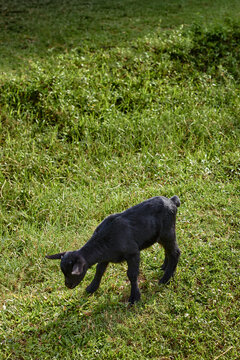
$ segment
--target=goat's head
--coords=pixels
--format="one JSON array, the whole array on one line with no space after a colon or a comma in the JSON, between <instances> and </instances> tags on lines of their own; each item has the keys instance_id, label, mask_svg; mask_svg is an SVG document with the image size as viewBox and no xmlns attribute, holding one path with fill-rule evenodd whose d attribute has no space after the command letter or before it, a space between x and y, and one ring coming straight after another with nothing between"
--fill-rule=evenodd
<instances>
[{"instance_id":1,"label":"goat's head","mask_svg":"<svg viewBox=\"0 0 240 360\"><path fill-rule=\"evenodd\" d=\"M72 289L78 285L81 282L85 275L87 271L88 267L86 260L84 259L82 255L80 255L78 251L74 251L70 252L65 252L52 255L47 255L46 258L51 259L57 259L61 260L60 266L63 273L65 277L65 284L68 288Z\"/></svg>"}]
</instances>

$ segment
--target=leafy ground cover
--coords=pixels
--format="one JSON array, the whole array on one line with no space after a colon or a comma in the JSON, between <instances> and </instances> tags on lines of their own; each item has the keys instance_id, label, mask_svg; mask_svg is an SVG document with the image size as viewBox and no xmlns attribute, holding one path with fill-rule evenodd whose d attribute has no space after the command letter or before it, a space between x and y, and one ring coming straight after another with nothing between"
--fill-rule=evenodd
<instances>
[{"instance_id":1,"label":"leafy ground cover","mask_svg":"<svg viewBox=\"0 0 240 360\"><path fill-rule=\"evenodd\" d=\"M136 359L235 359L239 358L239 344L239 113L240 4L236 1L225 2L183 1L95 1L49 1L31 2L1 2L1 23L3 30L0 34L1 60L0 91L0 133L1 155L0 182L1 239L0 246L0 353L2 359ZM110 213L118 212L156 194L170 197L176 193L183 203L178 211L177 233L182 255L174 281L168 286L158 286L159 266L163 259L163 251L156 245L142 253L140 283L142 302L130 308L127 303L129 291L125 264L110 266L97 293L89 298L84 289L91 280L94 270L90 270L82 284L72 291L66 289L57 263L46 261L44 256L48 253L79 248L91 235L97 224Z\"/></svg>"}]
</instances>

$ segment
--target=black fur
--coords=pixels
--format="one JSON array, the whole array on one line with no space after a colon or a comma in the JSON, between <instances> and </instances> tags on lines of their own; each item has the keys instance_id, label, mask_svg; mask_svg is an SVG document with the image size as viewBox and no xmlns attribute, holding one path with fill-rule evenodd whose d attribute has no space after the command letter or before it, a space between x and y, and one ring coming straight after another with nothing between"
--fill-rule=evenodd
<instances>
[{"instance_id":1,"label":"black fur","mask_svg":"<svg viewBox=\"0 0 240 360\"><path fill-rule=\"evenodd\" d=\"M178 197L174 196L170 199L158 196L147 200L120 213L111 215L104 219L102 223L97 227L89 241L80 250L52 255L46 257L50 259L61 259L61 269L65 276L65 285L70 288L77 286L84 277L88 269L93 265L97 263L96 271L94 279L86 289L88 293L93 293L98 289L100 282L109 262L119 263L117 262L127 261L128 267L127 274L131 284L131 291L129 302L132 304L140 299L140 293L138 285L138 280L140 256L140 251L148 247L157 242L162 245L165 251L165 259L161 269L165 271L159 283L167 283L174 274L179 259L180 253L176 240L175 227L177 209L180 205L180 201Z\"/></svg>"}]
</instances>

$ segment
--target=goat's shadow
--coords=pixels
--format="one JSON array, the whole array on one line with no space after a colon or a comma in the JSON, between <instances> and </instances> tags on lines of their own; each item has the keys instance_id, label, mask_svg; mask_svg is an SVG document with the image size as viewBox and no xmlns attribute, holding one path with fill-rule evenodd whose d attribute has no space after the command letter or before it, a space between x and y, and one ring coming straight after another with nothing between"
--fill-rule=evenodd
<instances>
[{"instance_id":1,"label":"goat's shadow","mask_svg":"<svg viewBox=\"0 0 240 360\"><path fill-rule=\"evenodd\" d=\"M143 304L140 302L131 306L128 302L129 292L129 288L128 285L121 295L117 292L110 289L108 293L110 297L107 297L103 289L99 289L95 294L91 295L88 294L84 291L79 294L79 300L76 299L76 296L70 301L63 305L61 300L60 306L62 310L55 319L49 319L45 326L39 330L36 330L35 336L41 339L43 337L50 333L56 333L59 346L69 346L71 341L71 347L76 346L83 346L90 342L92 343L96 342L101 333L103 337L111 331L113 331L117 323L126 321L132 313L139 312ZM29 335L25 336L27 341Z\"/></svg>"},{"instance_id":2,"label":"goat's shadow","mask_svg":"<svg viewBox=\"0 0 240 360\"><path fill-rule=\"evenodd\" d=\"M14 339L14 342L29 344L33 342L39 342L42 348L46 347L47 349L54 336L56 340L55 346L61 349L61 347L69 348L70 353L73 347L83 347L90 343L97 343L99 338L103 339L113 334L120 322L128 324L131 319L144 311L146 305L150 304L156 296L157 298L160 291L164 297L166 285L159 285L158 282L160 271L153 270L151 277L140 274L139 283L142 296L142 300L134 305L129 305L128 300L130 292L130 284L127 279L122 285L113 288L106 285L101 287L92 295L87 294L85 290L77 288L72 294L63 298L59 297L59 300L54 299L54 307L56 307L56 313L50 311L52 318L47 316L45 311L40 322L32 326L31 333L25 331L20 334L18 339ZM13 338L7 341L12 342Z\"/></svg>"}]
</instances>

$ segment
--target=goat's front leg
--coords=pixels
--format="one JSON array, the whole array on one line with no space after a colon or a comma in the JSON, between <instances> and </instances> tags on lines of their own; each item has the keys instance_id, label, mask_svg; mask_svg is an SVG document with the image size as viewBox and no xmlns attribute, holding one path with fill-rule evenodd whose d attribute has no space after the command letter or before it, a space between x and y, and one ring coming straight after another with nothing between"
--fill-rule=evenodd
<instances>
[{"instance_id":1,"label":"goat's front leg","mask_svg":"<svg viewBox=\"0 0 240 360\"><path fill-rule=\"evenodd\" d=\"M91 283L86 289L87 292L91 294L95 292L99 287L102 277L108 265L108 262L107 262L98 263L98 264L96 268L96 272L94 278Z\"/></svg>"},{"instance_id":2,"label":"goat's front leg","mask_svg":"<svg viewBox=\"0 0 240 360\"><path fill-rule=\"evenodd\" d=\"M140 254L138 253L134 255L133 255L127 259L128 267L127 274L131 284L131 292L129 300L130 304L134 304L134 302L136 302L140 300L140 291L138 285L139 266L140 260Z\"/></svg>"}]
</instances>

